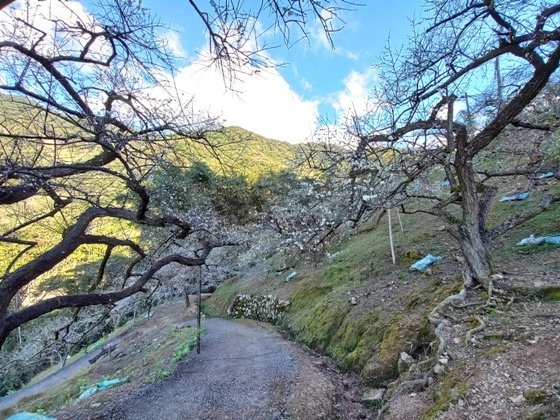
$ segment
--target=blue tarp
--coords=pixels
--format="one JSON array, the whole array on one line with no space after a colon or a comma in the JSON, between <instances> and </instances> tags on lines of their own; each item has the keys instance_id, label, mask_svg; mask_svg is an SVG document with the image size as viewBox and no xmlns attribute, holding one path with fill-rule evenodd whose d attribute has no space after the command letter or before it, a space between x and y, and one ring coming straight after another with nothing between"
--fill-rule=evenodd
<instances>
[{"instance_id":1,"label":"blue tarp","mask_svg":"<svg viewBox=\"0 0 560 420\"><path fill-rule=\"evenodd\" d=\"M544 173L539 176L538 179L542 179L549 178L554 176L554 172L546 172L548 173Z\"/></svg>"},{"instance_id":2,"label":"blue tarp","mask_svg":"<svg viewBox=\"0 0 560 420\"><path fill-rule=\"evenodd\" d=\"M436 256L429 254L427 256L418 261L411 265L409 269L412 270L424 271L428 266L433 264L437 261L441 259L443 257Z\"/></svg>"},{"instance_id":3,"label":"blue tarp","mask_svg":"<svg viewBox=\"0 0 560 420\"><path fill-rule=\"evenodd\" d=\"M560 245L560 234L558 235L551 235L547 236L535 237L533 234L528 237L523 239L517 243L517 246L537 245L542 244L547 244Z\"/></svg>"},{"instance_id":4,"label":"blue tarp","mask_svg":"<svg viewBox=\"0 0 560 420\"><path fill-rule=\"evenodd\" d=\"M526 191L511 195L504 195L500 200L500 202L519 201L521 201L527 199L530 195L530 193Z\"/></svg>"},{"instance_id":5,"label":"blue tarp","mask_svg":"<svg viewBox=\"0 0 560 420\"><path fill-rule=\"evenodd\" d=\"M290 282L298 273L295 271L294 271L285 278L285 282Z\"/></svg>"},{"instance_id":6,"label":"blue tarp","mask_svg":"<svg viewBox=\"0 0 560 420\"><path fill-rule=\"evenodd\" d=\"M78 398L78 401L88 398L94 394L99 391L108 389L126 382L128 381L128 377L124 377L122 378L117 378L110 380L104 380L95 384L95 385L89 388L82 392Z\"/></svg>"},{"instance_id":7,"label":"blue tarp","mask_svg":"<svg viewBox=\"0 0 560 420\"><path fill-rule=\"evenodd\" d=\"M56 420L55 418L42 415L34 413L25 412L22 412L11 415L4 420Z\"/></svg>"}]
</instances>

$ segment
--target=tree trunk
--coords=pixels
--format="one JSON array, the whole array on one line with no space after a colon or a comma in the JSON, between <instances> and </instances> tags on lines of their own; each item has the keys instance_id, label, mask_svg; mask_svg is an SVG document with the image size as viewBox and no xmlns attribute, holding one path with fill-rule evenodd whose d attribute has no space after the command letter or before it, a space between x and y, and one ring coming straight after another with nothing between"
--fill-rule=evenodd
<instances>
[{"instance_id":1,"label":"tree trunk","mask_svg":"<svg viewBox=\"0 0 560 420\"><path fill-rule=\"evenodd\" d=\"M478 190L472 162L473 156L469 154L467 146L467 134L465 129L457 131L456 154L455 165L461 193L462 223L452 231L453 235L458 241L467 265L467 271L465 275L465 286L470 286L474 279L487 290L489 289L490 279L493 269L489 251L484 240L488 204L486 199L481 201Z\"/></svg>"},{"instance_id":2,"label":"tree trunk","mask_svg":"<svg viewBox=\"0 0 560 420\"><path fill-rule=\"evenodd\" d=\"M475 278L487 291L489 287L489 280L493 270L490 254L478 230L471 227L464 226L459 235L458 241L467 265L467 271L465 281L467 287Z\"/></svg>"}]
</instances>

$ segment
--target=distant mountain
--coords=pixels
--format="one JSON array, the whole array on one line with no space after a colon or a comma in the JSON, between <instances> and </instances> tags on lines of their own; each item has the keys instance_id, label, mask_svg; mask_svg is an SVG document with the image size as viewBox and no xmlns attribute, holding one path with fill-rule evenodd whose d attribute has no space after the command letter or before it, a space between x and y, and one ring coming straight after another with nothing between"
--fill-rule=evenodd
<instances>
[{"instance_id":1,"label":"distant mountain","mask_svg":"<svg viewBox=\"0 0 560 420\"><path fill-rule=\"evenodd\" d=\"M304 146L271 139L264 137L239 127L229 127L220 132L213 132L208 135L209 143L214 144L213 148L190 142L183 143L179 147L185 151L189 151L192 155L189 159L205 161L216 173L227 175L244 175L251 181L268 172L278 172L284 170L297 170L297 162L301 160ZM184 165L188 162L180 162Z\"/></svg>"}]
</instances>

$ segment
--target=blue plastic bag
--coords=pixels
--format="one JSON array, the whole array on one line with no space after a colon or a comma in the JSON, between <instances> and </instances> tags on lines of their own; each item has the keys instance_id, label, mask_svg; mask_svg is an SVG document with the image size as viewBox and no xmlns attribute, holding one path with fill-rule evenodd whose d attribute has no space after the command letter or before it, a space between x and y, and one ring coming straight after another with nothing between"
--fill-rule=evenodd
<instances>
[{"instance_id":1,"label":"blue plastic bag","mask_svg":"<svg viewBox=\"0 0 560 420\"><path fill-rule=\"evenodd\" d=\"M6 418L6 420L56 420L55 418L42 415L34 413L25 412L21 412L12 415Z\"/></svg>"},{"instance_id":2,"label":"blue plastic bag","mask_svg":"<svg viewBox=\"0 0 560 420\"><path fill-rule=\"evenodd\" d=\"M560 235L551 235L547 236L535 237L533 234L528 237L523 239L517 243L517 247L518 246L537 245L546 243L547 244L560 245Z\"/></svg>"},{"instance_id":3,"label":"blue plastic bag","mask_svg":"<svg viewBox=\"0 0 560 420\"><path fill-rule=\"evenodd\" d=\"M128 381L128 377L121 378L117 378L110 380L104 380L95 384L95 385L89 388L82 392L78 398L78 401L88 398L99 391L108 389L126 382Z\"/></svg>"},{"instance_id":4,"label":"blue plastic bag","mask_svg":"<svg viewBox=\"0 0 560 420\"><path fill-rule=\"evenodd\" d=\"M285 278L285 282L289 282L294 278L296 277L298 273L295 271L294 271Z\"/></svg>"},{"instance_id":5,"label":"blue plastic bag","mask_svg":"<svg viewBox=\"0 0 560 420\"><path fill-rule=\"evenodd\" d=\"M431 255L433 254L428 254L427 256L418 261L411 265L409 269L411 270L424 271L428 266L433 264L437 261L441 259L442 257Z\"/></svg>"},{"instance_id":6,"label":"blue plastic bag","mask_svg":"<svg viewBox=\"0 0 560 420\"><path fill-rule=\"evenodd\" d=\"M554 172L546 172L548 173L544 173L539 176L538 179L542 179L549 178L554 176Z\"/></svg>"},{"instance_id":7,"label":"blue plastic bag","mask_svg":"<svg viewBox=\"0 0 560 420\"><path fill-rule=\"evenodd\" d=\"M527 199L530 195L530 193L526 191L511 195L504 195L500 200L500 202L519 201L521 201Z\"/></svg>"},{"instance_id":8,"label":"blue plastic bag","mask_svg":"<svg viewBox=\"0 0 560 420\"><path fill-rule=\"evenodd\" d=\"M560 245L560 235L550 235L552 236L548 236L544 237L545 241L545 243L550 244L556 245Z\"/></svg>"}]
</instances>

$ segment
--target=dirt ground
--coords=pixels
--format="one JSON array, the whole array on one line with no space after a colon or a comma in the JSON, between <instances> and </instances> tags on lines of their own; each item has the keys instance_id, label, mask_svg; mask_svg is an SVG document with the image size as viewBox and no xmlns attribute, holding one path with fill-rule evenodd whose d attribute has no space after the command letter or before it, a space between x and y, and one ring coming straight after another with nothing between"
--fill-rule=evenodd
<instances>
[{"instance_id":1,"label":"dirt ground","mask_svg":"<svg viewBox=\"0 0 560 420\"><path fill-rule=\"evenodd\" d=\"M546 288L560 290L560 250L529 256L525 256L505 262L500 268L502 274L495 282L496 292L493 306L475 305L486 297L481 293L471 293L465 303L472 306L449 308L445 317L448 322L444 335L448 345L447 357L449 361L443 373L434 379L434 383L425 390L406 392L391 401L384 417L391 419L409 419L423 417L449 420L504 419L560 419L560 305L556 296L548 300L541 296L531 296L530 290ZM484 328L473 334L470 340L466 340L467 331L480 326L479 318L484 322Z\"/></svg>"},{"instance_id":2,"label":"dirt ground","mask_svg":"<svg viewBox=\"0 0 560 420\"><path fill-rule=\"evenodd\" d=\"M326 359L284 339L269 326L254 322L243 322L209 319L202 321L205 332L202 343L202 353L198 356L194 350L167 375L154 381L145 381L156 371L161 360L172 356L164 344L157 351L157 360L151 360L145 343L165 343L167 335L190 329L194 323L192 314L185 315L184 305L178 304L157 308L153 318L127 332L118 348L111 357L96 363L89 372L89 378L122 376L133 364L143 373L133 372L131 381L121 386L98 394L77 404L71 404L53 414L59 419L125 419L129 418L202 419L284 419L367 419L371 415L359 402L362 392L356 378L350 374L342 375ZM145 365L137 362L146 357Z\"/></svg>"}]
</instances>

